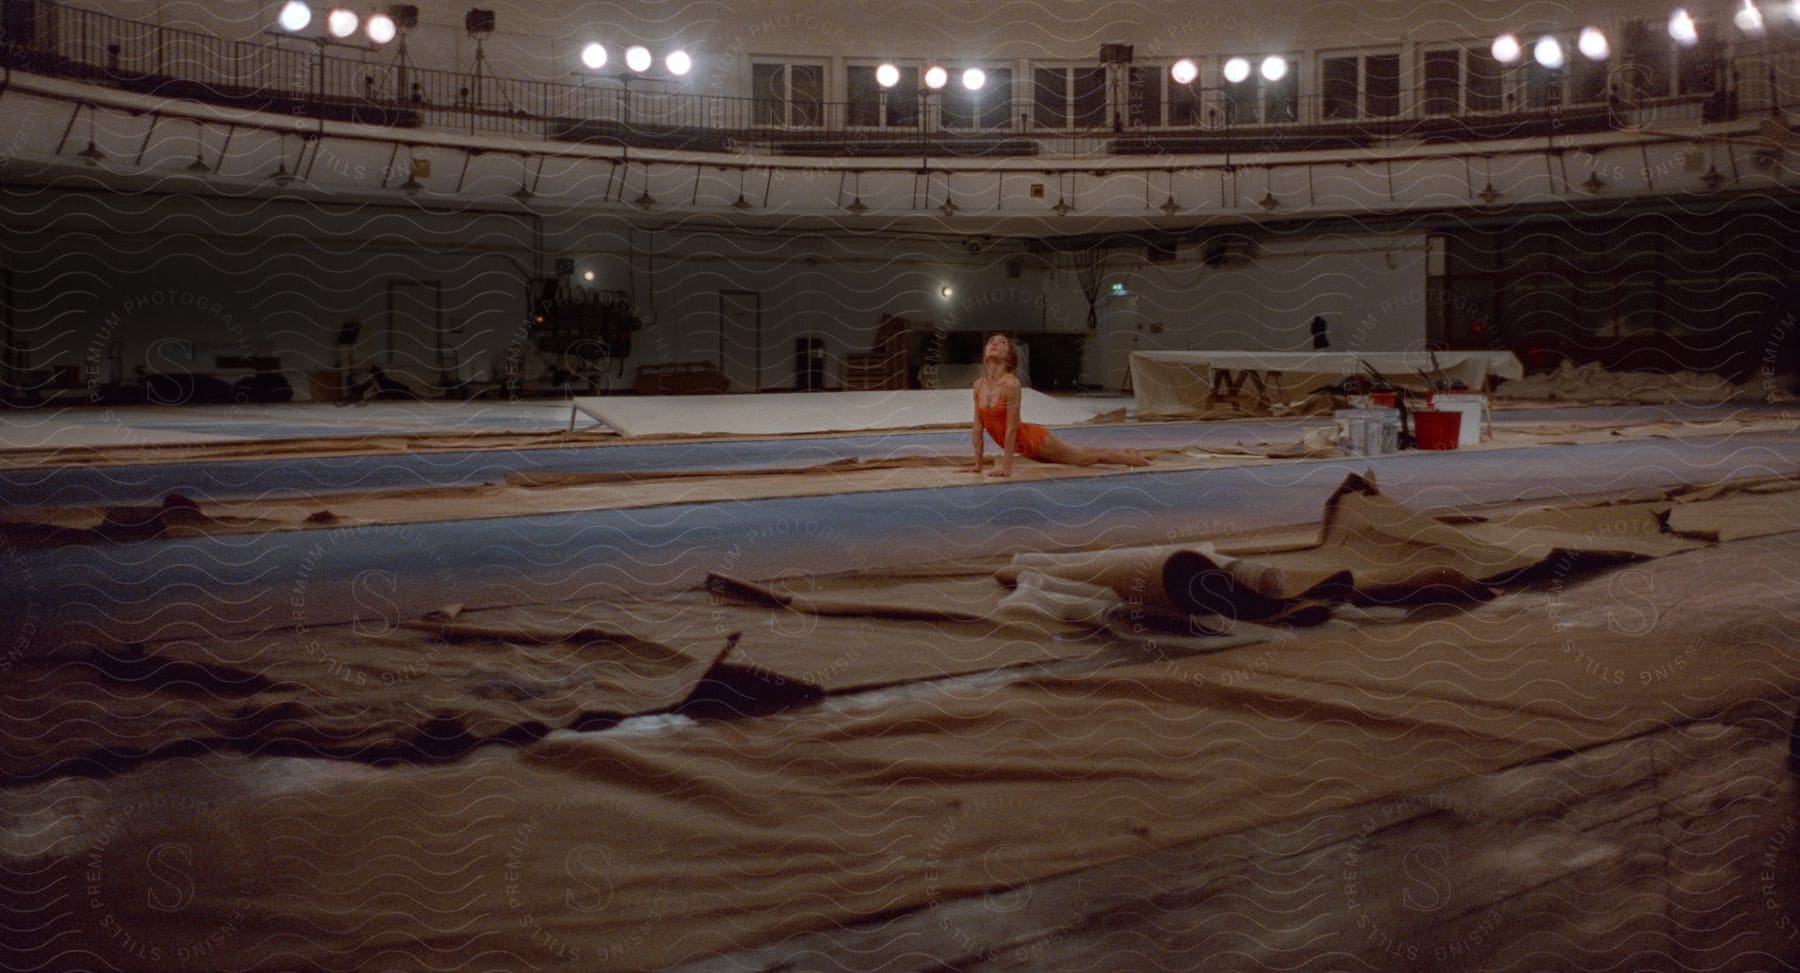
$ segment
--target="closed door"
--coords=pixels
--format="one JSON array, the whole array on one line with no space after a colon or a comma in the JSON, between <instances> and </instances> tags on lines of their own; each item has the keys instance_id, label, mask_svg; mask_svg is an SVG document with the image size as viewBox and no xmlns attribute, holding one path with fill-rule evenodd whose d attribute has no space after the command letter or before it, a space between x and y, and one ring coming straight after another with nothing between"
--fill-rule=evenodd
<instances>
[{"instance_id":1,"label":"closed door","mask_svg":"<svg viewBox=\"0 0 1800 973\"><path fill-rule=\"evenodd\" d=\"M720 291L718 306L718 367L727 376L733 389L746 389L757 391L763 388L763 339L760 306L760 292L744 291Z\"/></svg>"},{"instance_id":2,"label":"closed door","mask_svg":"<svg viewBox=\"0 0 1800 973\"><path fill-rule=\"evenodd\" d=\"M441 392L446 381L450 381L443 325L441 283L433 280L394 279L388 282L384 340L381 357L382 367L391 375L420 395L431 396Z\"/></svg>"}]
</instances>

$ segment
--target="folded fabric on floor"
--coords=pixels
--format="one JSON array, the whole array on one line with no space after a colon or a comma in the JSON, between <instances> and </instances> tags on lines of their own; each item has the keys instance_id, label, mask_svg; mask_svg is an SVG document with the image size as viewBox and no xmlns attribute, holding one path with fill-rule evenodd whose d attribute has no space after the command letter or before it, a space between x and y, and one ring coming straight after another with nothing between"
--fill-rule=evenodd
<instances>
[{"instance_id":1,"label":"folded fabric on floor","mask_svg":"<svg viewBox=\"0 0 1800 973\"><path fill-rule=\"evenodd\" d=\"M109 830L97 894L138 941L176 945L196 929L252 930L211 944L206 962L224 968L502 965L528 969L644 970L887 916L1224 834L1348 807L1733 711L1787 720L1800 685L1800 648L1766 604L1795 598L1791 542L1770 538L1645 563L1642 589L1656 592L1653 638L1604 622L1618 600L1605 578L1560 589L1555 600L1370 629L1327 627L1225 653L999 684L985 683L854 707L817 706L758 720L708 722L673 732L599 734L543 741L518 754L492 754L458 764L270 792ZM192 893L181 913L158 912L142 864L171 839L195 850ZM46 890L86 886L90 849L71 841L13 857ZM1682 580L1698 572L1712 580L1704 589Z\"/></svg>"}]
</instances>

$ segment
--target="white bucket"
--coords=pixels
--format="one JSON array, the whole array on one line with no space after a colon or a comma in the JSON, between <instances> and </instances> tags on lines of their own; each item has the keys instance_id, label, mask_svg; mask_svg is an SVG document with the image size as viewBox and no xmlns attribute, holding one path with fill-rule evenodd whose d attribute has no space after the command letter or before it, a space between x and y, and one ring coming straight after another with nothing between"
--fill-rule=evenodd
<instances>
[{"instance_id":1,"label":"white bucket","mask_svg":"<svg viewBox=\"0 0 1800 973\"><path fill-rule=\"evenodd\" d=\"M1432 408L1441 411L1457 411L1462 414L1458 443L1458 448L1477 444L1488 438L1489 430L1488 402L1486 394L1465 392L1434 392L1428 397Z\"/></svg>"}]
</instances>

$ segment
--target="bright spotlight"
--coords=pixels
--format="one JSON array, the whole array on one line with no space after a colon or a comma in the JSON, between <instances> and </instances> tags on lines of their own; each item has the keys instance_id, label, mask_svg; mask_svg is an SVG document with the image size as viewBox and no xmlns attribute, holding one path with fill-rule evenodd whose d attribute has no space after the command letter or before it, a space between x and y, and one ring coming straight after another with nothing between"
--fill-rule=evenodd
<instances>
[{"instance_id":1,"label":"bright spotlight","mask_svg":"<svg viewBox=\"0 0 1800 973\"><path fill-rule=\"evenodd\" d=\"M582 276L584 281L590 283L594 281L596 276L595 272L591 270L584 271Z\"/></svg>"},{"instance_id":2,"label":"bright spotlight","mask_svg":"<svg viewBox=\"0 0 1800 973\"><path fill-rule=\"evenodd\" d=\"M1247 59L1240 57L1234 57L1226 62L1223 71L1225 79L1229 82L1235 84L1245 81L1250 75L1251 67Z\"/></svg>"},{"instance_id":3,"label":"bright spotlight","mask_svg":"<svg viewBox=\"0 0 1800 973\"><path fill-rule=\"evenodd\" d=\"M1697 43L1698 39L1697 27L1691 16L1684 7L1676 10L1670 18L1668 25L1669 36L1680 45L1691 46Z\"/></svg>"},{"instance_id":4,"label":"bright spotlight","mask_svg":"<svg viewBox=\"0 0 1800 973\"><path fill-rule=\"evenodd\" d=\"M1744 33L1750 35L1759 35L1764 32L1765 26L1763 15L1752 0L1745 0L1744 5L1734 16L1734 24Z\"/></svg>"},{"instance_id":5,"label":"bright spotlight","mask_svg":"<svg viewBox=\"0 0 1800 973\"><path fill-rule=\"evenodd\" d=\"M1496 61L1509 64L1516 62L1522 54L1522 49L1517 37L1509 33L1498 36L1492 45L1491 52Z\"/></svg>"},{"instance_id":6,"label":"bright spotlight","mask_svg":"<svg viewBox=\"0 0 1800 973\"><path fill-rule=\"evenodd\" d=\"M892 88L897 84L900 78L899 68L891 63L882 63L876 70L876 79L881 88Z\"/></svg>"},{"instance_id":7,"label":"bright spotlight","mask_svg":"<svg viewBox=\"0 0 1800 973\"><path fill-rule=\"evenodd\" d=\"M629 48L624 55L627 68L634 72L641 73L647 71L653 63L653 57L648 49L640 45Z\"/></svg>"},{"instance_id":8,"label":"bright spotlight","mask_svg":"<svg viewBox=\"0 0 1800 973\"><path fill-rule=\"evenodd\" d=\"M924 80L927 87L932 90L942 89L948 82L948 72L941 66L933 65L927 69L924 75Z\"/></svg>"},{"instance_id":9,"label":"bright spotlight","mask_svg":"<svg viewBox=\"0 0 1800 973\"><path fill-rule=\"evenodd\" d=\"M1180 59L1171 66L1171 77L1178 84L1190 84L1197 78L1198 68L1194 61L1187 59Z\"/></svg>"},{"instance_id":10,"label":"bright spotlight","mask_svg":"<svg viewBox=\"0 0 1800 973\"><path fill-rule=\"evenodd\" d=\"M1605 34L1595 27L1585 27L1578 38L1578 49L1588 59L1597 61L1606 59L1610 53L1610 46Z\"/></svg>"},{"instance_id":11,"label":"bright spotlight","mask_svg":"<svg viewBox=\"0 0 1800 973\"><path fill-rule=\"evenodd\" d=\"M1270 56L1263 60L1260 67L1260 74L1267 80L1273 82L1279 81L1286 76L1288 68L1287 60L1278 56Z\"/></svg>"},{"instance_id":12,"label":"bright spotlight","mask_svg":"<svg viewBox=\"0 0 1800 973\"><path fill-rule=\"evenodd\" d=\"M940 289L940 294L943 298L947 299L953 296L955 290L949 285L943 285Z\"/></svg>"},{"instance_id":13,"label":"bright spotlight","mask_svg":"<svg viewBox=\"0 0 1800 973\"><path fill-rule=\"evenodd\" d=\"M340 39L348 37L356 31L359 23L358 15L350 10L343 8L336 8L329 12L327 19L327 29L332 36Z\"/></svg>"},{"instance_id":14,"label":"bright spotlight","mask_svg":"<svg viewBox=\"0 0 1800 973\"><path fill-rule=\"evenodd\" d=\"M371 16L366 25L366 33L370 40L377 44L384 44L393 40L397 33L397 27L395 21L386 14L377 13Z\"/></svg>"},{"instance_id":15,"label":"bright spotlight","mask_svg":"<svg viewBox=\"0 0 1800 973\"><path fill-rule=\"evenodd\" d=\"M306 28L312 20L312 13L310 7L300 0L290 0L283 7L278 16L278 23L281 28L290 32L297 32Z\"/></svg>"},{"instance_id":16,"label":"bright spotlight","mask_svg":"<svg viewBox=\"0 0 1800 973\"><path fill-rule=\"evenodd\" d=\"M980 68L969 68L962 73L961 80L963 86L970 91L979 91L986 83L986 73Z\"/></svg>"},{"instance_id":17,"label":"bright spotlight","mask_svg":"<svg viewBox=\"0 0 1800 973\"><path fill-rule=\"evenodd\" d=\"M1537 41L1533 49L1533 56L1535 61L1544 68L1555 70L1565 66L1565 54L1560 42L1552 36L1545 36Z\"/></svg>"},{"instance_id":18,"label":"bright spotlight","mask_svg":"<svg viewBox=\"0 0 1800 973\"><path fill-rule=\"evenodd\" d=\"M597 70L603 67L607 62L608 56L605 47L597 42L591 42L582 49L580 56L585 67L592 70Z\"/></svg>"},{"instance_id":19,"label":"bright spotlight","mask_svg":"<svg viewBox=\"0 0 1800 973\"><path fill-rule=\"evenodd\" d=\"M665 57L665 65L670 74L677 76L685 76L692 69L692 58L683 50L676 50Z\"/></svg>"}]
</instances>

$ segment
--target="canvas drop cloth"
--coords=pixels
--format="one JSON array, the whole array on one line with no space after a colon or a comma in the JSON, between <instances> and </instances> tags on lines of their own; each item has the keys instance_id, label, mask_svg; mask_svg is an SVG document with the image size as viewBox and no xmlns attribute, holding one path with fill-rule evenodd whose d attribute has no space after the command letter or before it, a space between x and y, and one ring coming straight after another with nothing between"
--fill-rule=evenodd
<instances>
[{"instance_id":1,"label":"canvas drop cloth","mask_svg":"<svg viewBox=\"0 0 1800 973\"><path fill-rule=\"evenodd\" d=\"M1445 382L1476 390L1486 389L1489 379L1522 377L1523 366L1511 352L1460 351L1431 354L1417 352L1134 351L1130 359L1132 385L1139 417L1201 416L1226 412L1237 414L1281 414L1318 389L1361 373L1366 363L1394 383L1422 390Z\"/></svg>"},{"instance_id":2,"label":"canvas drop cloth","mask_svg":"<svg viewBox=\"0 0 1800 973\"><path fill-rule=\"evenodd\" d=\"M972 393L966 389L829 392L744 395L577 397L572 407L628 437L660 435L779 435L805 433L852 432L969 424L973 416ZM1078 424L1093 419L1097 412L1026 388L1020 405L1023 420L1049 426Z\"/></svg>"}]
</instances>

